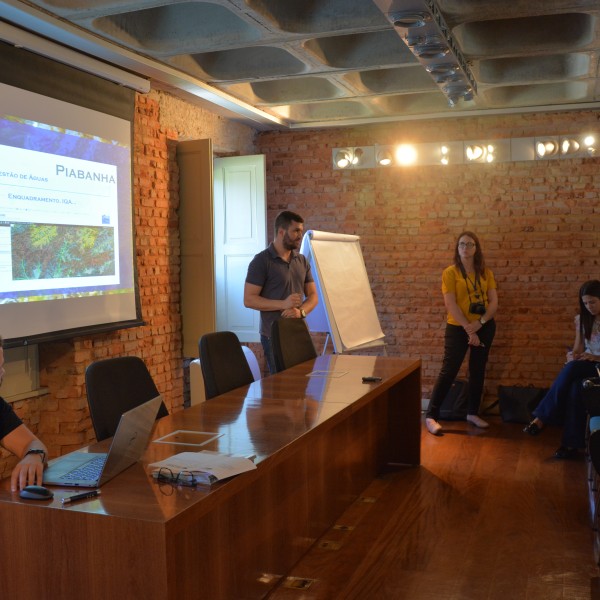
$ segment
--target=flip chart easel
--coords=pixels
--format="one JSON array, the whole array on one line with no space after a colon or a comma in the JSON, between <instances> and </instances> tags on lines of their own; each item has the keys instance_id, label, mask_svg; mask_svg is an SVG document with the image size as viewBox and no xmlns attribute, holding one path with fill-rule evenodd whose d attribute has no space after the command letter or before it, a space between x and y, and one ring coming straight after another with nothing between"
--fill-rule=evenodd
<instances>
[{"instance_id":1,"label":"flip chart easel","mask_svg":"<svg viewBox=\"0 0 600 600\"><path fill-rule=\"evenodd\" d=\"M319 305L307 316L307 324L311 332L326 332L331 338L335 353L342 353L380 346L385 346L384 337L376 310L359 241L359 236L339 234L310 230L305 233L300 252L306 256L310 264L319 294Z\"/></svg>"}]
</instances>

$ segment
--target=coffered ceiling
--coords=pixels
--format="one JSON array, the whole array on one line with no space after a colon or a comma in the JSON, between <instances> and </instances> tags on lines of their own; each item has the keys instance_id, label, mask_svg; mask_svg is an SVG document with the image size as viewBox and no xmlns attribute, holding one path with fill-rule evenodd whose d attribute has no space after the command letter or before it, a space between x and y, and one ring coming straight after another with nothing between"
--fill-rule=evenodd
<instances>
[{"instance_id":1,"label":"coffered ceiling","mask_svg":"<svg viewBox=\"0 0 600 600\"><path fill-rule=\"evenodd\" d=\"M320 127L474 114L600 107L598 68L600 52L600 1L592 0L124 0L9 0L0 2L0 20L152 79L153 85L196 102L209 103L217 110L260 129Z\"/></svg>"}]
</instances>

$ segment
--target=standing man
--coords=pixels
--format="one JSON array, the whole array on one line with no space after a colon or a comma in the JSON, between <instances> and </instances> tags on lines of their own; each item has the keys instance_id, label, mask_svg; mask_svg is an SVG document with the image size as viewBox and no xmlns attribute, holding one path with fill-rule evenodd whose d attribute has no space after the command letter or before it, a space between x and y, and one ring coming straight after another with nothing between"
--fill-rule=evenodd
<instances>
[{"instance_id":1,"label":"standing man","mask_svg":"<svg viewBox=\"0 0 600 600\"><path fill-rule=\"evenodd\" d=\"M244 290L244 306L261 311L260 326L261 341L271 374L276 372L270 339L272 323L280 318L304 318L318 303L317 289L307 259L298 252L304 231L303 218L292 211L283 211L276 218L274 228L274 239L267 249L257 254L249 265Z\"/></svg>"},{"instance_id":2,"label":"standing man","mask_svg":"<svg viewBox=\"0 0 600 600\"><path fill-rule=\"evenodd\" d=\"M20 458L11 475L11 490L13 491L31 484L42 485L43 470L46 463L47 450L43 443L26 427L15 413L12 408L4 399L0 398L0 444ZM0 385L4 374L4 354L2 346L2 340L0 336Z\"/></svg>"}]
</instances>

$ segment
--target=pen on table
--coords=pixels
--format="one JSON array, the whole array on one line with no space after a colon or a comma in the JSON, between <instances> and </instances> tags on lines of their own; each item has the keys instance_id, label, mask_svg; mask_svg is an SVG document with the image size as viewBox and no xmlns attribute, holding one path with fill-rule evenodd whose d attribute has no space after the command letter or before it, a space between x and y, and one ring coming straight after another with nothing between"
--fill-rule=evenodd
<instances>
[{"instance_id":1,"label":"pen on table","mask_svg":"<svg viewBox=\"0 0 600 600\"><path fill-rule=\"evenodd\" d=\"M101 492L100 490L93 490L73 495L62 499L62 503L65 504L71 503L75 501L92 498L99 496Z\"/></svg>"}]
</instances>

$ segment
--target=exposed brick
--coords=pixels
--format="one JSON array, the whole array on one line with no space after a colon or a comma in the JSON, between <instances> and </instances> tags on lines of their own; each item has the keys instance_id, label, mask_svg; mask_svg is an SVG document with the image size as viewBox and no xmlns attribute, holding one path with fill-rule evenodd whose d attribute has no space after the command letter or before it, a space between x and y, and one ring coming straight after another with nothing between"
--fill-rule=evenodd
<instances>
[{"instance_id":1,"label":"exposed brick","mask_svg":"<svg viewBox=\"0 0 600 600\"><path fill-rule=\"evenodd\" d=\"M578 311L577 291L583 280L600 277L598 246L600 208L597 170L600 159L589 158L539 163L534 162L333 171L331 148L363 145L486 139L576 133L597 128L597 114L591 112L515 115L425 121L311 131L309 144L295 131L262 132L256 142L267 163L268 232L278 211L290 207L304 216L306 228L360 235L362 248L389 354L423 359L423 391L428 396L441 364L445 313L441 291L441 270L451 262L454 240L461 231L472 228L481 238L487 260L499 282L498 332L491 355L486 385L487 401L495 399L498 384L518 383L545 386L552 381L564 360L565 347L573 343L573 316ZM296 185L296 175L302 173L302 185Z\"/></svg>"}]
</instances>

